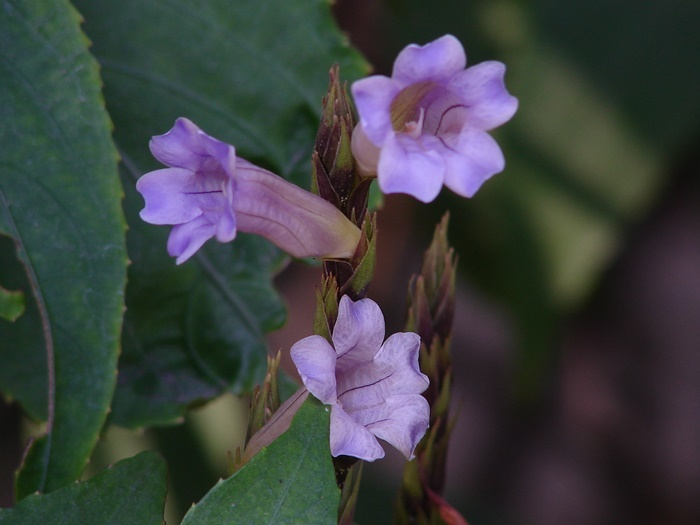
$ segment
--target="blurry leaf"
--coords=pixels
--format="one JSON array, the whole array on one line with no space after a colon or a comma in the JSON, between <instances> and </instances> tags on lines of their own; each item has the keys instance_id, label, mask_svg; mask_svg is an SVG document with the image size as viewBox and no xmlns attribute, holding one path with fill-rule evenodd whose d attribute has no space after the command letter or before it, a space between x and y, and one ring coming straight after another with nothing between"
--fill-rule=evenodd
<instances>
[{"instance_id":1,"label":"blurry leaf","mask_svg":"<svg viewBox=\"0 0 700 525\"><path fill-rule=\"evenodd\" d=\"M126 269L123 214L120 207L121 193L116 167L117 156L110 137L110 125L102 103L97 65L87 50L87 41L80 31L78 15L66 0L18 0L4 2L0 15L0 156L0 230L14 239L17 255L27 274L25 297L32 297L32 312L12 324L0 320L0 384L6 394L23 402L27 399L31 415L48 419L47 434L34 442L27 455L17 481L18 497L34 491L50 491L80 477L106 417L114 388ZM30 371L25 363L43 362L42 366ZM11 263L8 269L16 280L17 264ZM36 402L43 395L43 407Z\"/></svg>"},{"instance_id":2,"label":"blurry leaf","mask_svg":"<svg viewBox=\"0 0 700 525\"><path fill-rule=\"evenodd\" d=\"M5 289L0 286L0 318L14 322L18 318L24 313L25 309L24 294L21 290L17 291L10 291Z\"/></svg>"},{"instance_id":3,"label":"blurry leaf","mask_svg":"<svg viewBox=\"0 0 700 525\"><path fill-rule=\"evenodd\" d=\"M337 523L340 492L337 486L329 445L330 410L310 396L292 420L289 430L255 455L251 461L229 478L218 483L199 503L192 507L183 520L183 525L217 525L232 524L269 525L300 524L329 525Z\"/></svg>"},{"instance_id":4,"label":"blurry leaf","mask_svg":"<svg viewBox=\"0 0 700 525\"><path fill-rule=\"evenodd\" d=\"M266 350L265 332L278 328L284 321L284 306L271 286L271 274L279 270L285 259L282 253L263 239L241 235L230 245L209 241L197 256L178 268L165 251L168 228L144 224L137 215L144 202L132 187L141 174L159 166L147 150L150 136L165 133L179 116L187 116L209 134L236 145L237 153L309 188L311 152L332 62L340 62L342 78L357 78L366 68L357 53L348 48L335 26L326 0L236 0L159 1L153 0L78 0L76 4L86 20L85 30L94 42L94 52L102 66L107 105L115 124L115 136L124 161L125 209L129 226L128 245L131 261L120 373L113 415L115 423L131 427L174 421L192 403L203 402L226 390L236 393L249 390L264 376Z\"/></svg>"},{"instance_id":5,"label":"blurry leaf","mask_svg":"<svg viewBox=\"0 0 700 525\"><path fill-rule=\"evenodd\" d=\"M158 165L147 150L150 136L167 132L178 116L187 116L211 135L235 145L240 156L261 164L305 187L310 185L310 158L321 110L321 99L326 93L329 69L333 63L339 63L342 80L351 80L363 75L367 68L358 54L350 48L336 27L327 0L202 0L186 1L128 0L117 3L107 0L77 0L76 4L86 20L85 29L94 43L94 53L102 65L107 105L115 123L117 142L139 169L147 171Z\"/></svg>"},{"instance_id":6,"label":"blurry leaf","mask_svg":"<svg viewBox=\"0 0 700 525\"><path fill-rule=\"evenodd\" d=\"M558 51L560 55L583 70L600 91L605 92L638 132L657 147L677 149L688 144L689 135L697 134L700 111L700 99L697 95L697 87L700 83L700 37L698 33L698 22L700 18L700 2L684 0L670 0L663 2L626 0L622 1L591 0L584 2L562 2L555 0L539 0L534 3L537 27L541 40Z\"/></svg>"},{"instance_id":7,"label":"blurry leaf","mask_svg":"<svg viewBox=\"0 0 700 525\"><path fill-rule=\"evenodd\" d=\"M29 495L14 508L0 510L0 525L34 525L38 524L67 525L85 524L94 525L122 524L139 525L161 525L163 521L163 510L166 490L165 475L165 464L155 452L147 451L119 463L84 482L73 484L46 495L36 494Z\"/></svg>"}]
</instances>

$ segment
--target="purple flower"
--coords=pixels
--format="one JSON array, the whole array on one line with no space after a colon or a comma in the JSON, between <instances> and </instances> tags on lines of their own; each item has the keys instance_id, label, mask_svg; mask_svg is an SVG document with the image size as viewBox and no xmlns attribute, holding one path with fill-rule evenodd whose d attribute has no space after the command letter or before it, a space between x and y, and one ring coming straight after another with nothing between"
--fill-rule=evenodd
<instances>
[{"instance_id":1,"label":"purple flower","mask_svg":"<svg viewBox=\"0 0 700 525\"><path fill-rule=\"evenodd\" d=\"M145 222L162 225L174 225L169 237L167 247L169 254L175 257L178 265L190 258L209 239L214 237L221 242L231 242L236 236L237 230L261 235L292 255L298 257L350 258L359 242L360 232L337 208L321 198L290 183L278 176L236 156L234 147L209 136L187 119L179 118L169 133L153 137L150 143L151 152L158 160L170 168L149 172L138 180L136 187L147 202L140 215Z\"/></svg>"},{"instance_id":2,"label":"purple flower","mask_svg":"<svg viewBox=\"0 0 700 525\"><path fill-rule=\"evenodd\" d=\"M443 183L457 194L467 197L473 196L485 180L504 169L505 161L497 142L486 132L510 120L519 105L517 99L509 94L504 84L505 65L495 61L484 62L466 69L466 55L460 42L454 36L446 35L424 46L409 45L400 52L394 64L392 77L373 76L354 82L352 89L360 120L353 135L353 152L361 171L370 176L376 175L383 193L407 193L424 202L430 202L438 195Z\"/></svg>"},{"instance_id":3,"label":"purple flower","mask_svg":"<svg viewBox=\"0 0 700 525\"><path fill-rule=\"evenodd\" d=\"M378 305L368 298L354 302L344 295L340 302L338 316L332 335L333 347L322 336L314 335L297 342L291 349L291 356L307 389L322 402L331 406L330 448L333 456L347 455L370 461L383 457L385 452L376 438L380 438L394 446L408 458L412 460L415 447L427 430L430 410L428 403L421 394L429 385L428 378L420 372L418 362L420 339L416 333L396 333L383 342L385 330L383 315Z\"/></svg>"}]
</instances>

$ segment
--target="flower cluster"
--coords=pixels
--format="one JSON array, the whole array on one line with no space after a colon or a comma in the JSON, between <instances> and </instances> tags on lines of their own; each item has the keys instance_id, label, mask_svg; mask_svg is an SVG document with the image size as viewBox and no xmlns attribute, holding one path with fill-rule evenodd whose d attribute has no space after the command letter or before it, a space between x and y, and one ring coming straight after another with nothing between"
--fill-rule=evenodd
<instances>
[{"instance_id":1,"label":"flower cluster","mask_svg":"<svg viewBox=\"0 0 700 525\"><path fill-rule=\"evenodd\" d=\"M489 131L511 119L519 104L504 86L505 66L499 62L486 62L467 68L464 47L450 34L424 46L409 45L397 56L391 77L373 76L354 82L352 90L360 121L349 138L354 119L337 78L324 104L331 109L319 135L323 146L315 155L316 188L328 201L236 156L235 148L206 134L190 121L181 117L167 134L154 137L149 145L155 158L169 167L144 174L135 186L146 200L141 219L152 224L173 225L166 248L179 265L194 255L210 237L224 243L234 240L238 231L259 234L293 256L345 260L335 262L355 269L372 249L372 236L357 227L366 211L366 195L373 176L384 193L403 192L425 202L434 200L444 185L461 196L472 197L487 178L504 169L504 156ZM422 394L430 383L417 364L421 340L415 332L396 333L384 341L384 318L378 305L367 298L354 301L344 294L337 304L336 287L331 295L337 318L328 339L316 334L294 344L290 352L307 390L331 408L330 448L333 456L351 456L370 461L385 456L377 437L393 445L409 459L429 426L430 406ZM341 109L342 119L332 112Z\"/></svg>"}]
</instances>

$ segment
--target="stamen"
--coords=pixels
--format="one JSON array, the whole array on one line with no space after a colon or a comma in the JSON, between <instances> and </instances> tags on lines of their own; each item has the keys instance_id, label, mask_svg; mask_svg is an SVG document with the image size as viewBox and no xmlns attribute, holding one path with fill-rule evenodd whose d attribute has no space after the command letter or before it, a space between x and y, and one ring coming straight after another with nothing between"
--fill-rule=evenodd
<instances>
[{"instance_id":1,"label":"stamen","mask_svg":"<svg viewBox=\"0 0 700 525\"><path fill-rule=\"evenodd\" d=\"M421 135L423 128L425 114L425 110L421 107L420 110L418 121L410 121L405 124L405 133L412 138L417 139Z\"/></svg>"}]
</instances>

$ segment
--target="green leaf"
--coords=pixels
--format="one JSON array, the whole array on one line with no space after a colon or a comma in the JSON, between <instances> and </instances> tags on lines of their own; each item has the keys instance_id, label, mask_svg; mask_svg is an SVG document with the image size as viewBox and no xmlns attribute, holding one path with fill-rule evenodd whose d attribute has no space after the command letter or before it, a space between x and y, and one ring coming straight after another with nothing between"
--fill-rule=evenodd
<instances>
[{"instance_id":1,"label":"green leaf","mask_svg":"<svg viewBox=\"0 0 700 525\"><path fill-rule=\"evenodd\" d=\"M28 326L0 322L0 383L5 393L20 400L36 398L38 392L44 392L44 406L32 415L48 418L47 434L33 443L18 478L18 497L36 490L50 491L80 477L106 417L114 390L126 268L123 215L120 207L121 193L116 167L117 155L110 137L110 123L103 106L97 64L87 51L87 40L79 29L79 16L66 0L16 0L4 2L0 15L0 151L0 229L13 238L28 279L25 295L33 298L38 317L31 334L23 330ZM47 370L24 374L25 383L18 383L13 376L17 371L4 365L24 360L31 361L43 360Z\"/></svg>"},{"instance_id":2,"label":"green leaf","mask_svg":"<svg viewBox=\"0 0 700 525\"><path fill-rule=\"evenodd\" d=\"M192 507L183 520L183 525L264 524L277 525L306 523L320 525L337 523L340 492L337 486L329 445L330 410L310 395L293 420L288 431L259 452L251 461L229 478L220 482L196 505Z\"/></svg>"},{"instance_id":3,"label":"green leaf","mask_svg":"<svg viewBox=\"0 0 700 525\"><path fill-rule=\"evenodd\" d=\"M15 507L8 509L0 509L0 525L34 525L42 523L57 525L73 525L77 524L104 525L122 524L137 525L163 525L163 511L166 489L165 475L166 471L165 462L153 451L147 451L121 461L112 467L83 482L73 484L46 495L34 494L28 496Z\"/></svg>"},{"instance_id":4,"label":"green leaf","mask_svg":"<svg viewBox=\"0 0 700 525\"><path fill-rule=\"evenodd\" d=\"M94 43L94 52L102 66L108 108L115 123L115 134L119 146L141 170L160 166L151 158L147 145L152 135L165 133L179 116L187 116L211 135L235 145L239 154L307 187L310 183L310 158L321 110L321 99L326 94L329 68L339 62L342 79L353 80L369 71L358 53L352 50L336 27L327 0L199 0L187 1L127 0L117 3L107 0L79 0L74 3L86 19L85 30Z\"/></svg>"},{"instance_id":5,"label":"green leaf","mask_svg":"<svg viewBox=\"0 0 700 525\"><path fill-rule=\"evenodd\" d=\"M7 290L0 286L0 318L2 318L13 322L23 314L25 310L24 294L21 290L17 291L13 291Z\"/></svg>"},{"instance_id":6,"label":"green leaf","mask_svg":"<svg viewBox=\"0 0 700 525\"><path fill-rule=\"evenodd\" d=\"M132 187L140 175L159 167L147 148L151 136L165 133L179 116L188 117L209 134L236 146L237 153L308 188L310 183L310 159L331 63L340 62L343 78L357 78L367 69L357 53L350 49L335 26L326 0L237 0L158 1L154 0L79 0L75 3L86 19L85 30L94 43L94 52L102 66L107 106L115 123L115 137L124 161L125 209L129 225L128 246L131 261L119 383L114 403L113 420L122 426L135 427L172 421L181 416L188 405L205 401L225 390L245 392L263 378L267 345L263 334L282 325L285 307L271 285L271 275L280 269L285 260L282 253L265 240L242 235L229 245L209 241L197 255L178 268L166 253L167 227L144 224L137 215L144 202Z\"/></svg>"}]
</instances>

